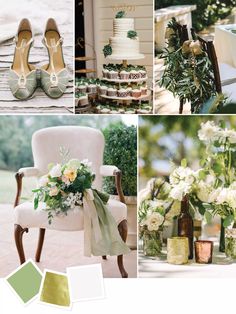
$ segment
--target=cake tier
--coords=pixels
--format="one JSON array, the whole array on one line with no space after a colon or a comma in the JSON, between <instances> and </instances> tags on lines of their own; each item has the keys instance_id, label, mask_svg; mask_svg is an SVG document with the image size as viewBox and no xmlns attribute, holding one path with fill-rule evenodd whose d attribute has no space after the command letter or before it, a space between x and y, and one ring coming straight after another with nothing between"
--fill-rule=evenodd
<instances>
[{"instance_id":1,"label":"cake tier","mask_svg":"<svg viewBox=\"0 0 236 314\"><path fill-rule=\"evenodd\" d=\"M119 60L126 59L135 59L144 58L144 56L140 53L140 49L139 38L137 37L136 39L124 38L112 37L111 39L110 37L110 42L112 49L112 55L108 57L111 59L115 58L116 59L118 58Z\"/></svg>"},{"instance_id":2,"label":"cake tier","mask_svg":"<svg viewBox=\"0 0 236 314\"><path fill-rule=\"evenodd\" d=\"M134 19L130 18L116 18L118 19L114 19L113 24L113 31L114 37L119 37L126 38L127 36L128 31L133 30L134 30Z\"/></svg>"}]
</instances>

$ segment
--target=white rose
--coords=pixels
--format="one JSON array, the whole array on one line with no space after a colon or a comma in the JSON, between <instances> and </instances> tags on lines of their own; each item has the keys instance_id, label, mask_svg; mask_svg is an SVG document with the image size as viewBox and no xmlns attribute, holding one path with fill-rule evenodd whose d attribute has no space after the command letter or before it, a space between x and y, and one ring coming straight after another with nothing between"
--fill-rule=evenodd
<instances>
[{"instance_id":1,"label":"white rose","mask_svg":"<svg viewBox=\"0 0 236 314\"><path fill-rule=\"evenodd\" d=\"M160 214L156 212L153 212L152 214L148 216L145 222L145 224L146 224L149 231L157 231L164 221L164 217Z\"/></svg>"},{"instance_id":2,"label":"white rose","mask_svg":"<svg viewBox=\"0 0 236 314\"><path fill-rule=\"evenodd\" d=\"M85 159L81 161L81 163L90 168L92 166L92 162L91 162L87 159Z\"/></svg>"},{"instance_id":3,"label":"white rose","mask_svg":"<svg viewBox=\"0 0 236 314\"><path fill-rule=\"evenodd\" d=\"M143 189L139 192L138 197L139 204L140 204L145 200L147 200L151 198L151 193L149 188L144 188L146 189Z\"/></svg>"},{"instance_id":4,"label":"white rose","mask_svg":"<svg viewBox=\"0 0 236 314\"><path fill-rule=\"evenodd\" d=\"M49 191L49 196L54 197L52 196L57 196L59 192L59 188L58 190L57 186L52 186Z\"/></svg>"},{"instance_id":5,"label":"white rose","mask_svg":"<svg viewBox=\"0 0 236 314\"><path fill-rule=\"evenodd\" d=\"M56 164L50 171L49 173L52 178L56 178L61 176L62 175L61 166L60 164Z\"/></svg>"},{"instance_id":6,"label":"white rose","mask_svg":"<svg viewBox=\"0 0 236 314\"><path fill-rule=\"evenodd\" d=\"M154 210L158 208L163 207L165 204L165 202L161 200L155 199L157 200L153 200L149 201L149 206Z\"/></svg>"},{"instance_id":7,"label":"white rose","mask_svg":"<svg viewBox=\"0 0 236 314\"><path fill-rule=\"evenodd\" d=\"M217 201L217 198L219 194L220 190L221 189L217 189L215 190L214 190L209 194L208 199L208 203L213 203Z\"/></svg>"},{"instance_id":8,"label":"white rose","mask_svg":"<svg viewBox=\"0 0 236 314\"><path fill-rule=\"evenodd\" d=\"M209 200L209 196L212 190L212 186L207 184L206 182L202 181L200 181L198 185L197 196L202 202L207 202L208 204Z\"/></svg>"},{"instance_id":9,"label":"white rose","mask_svg":"<svg viewBox=\"0 0 236 314\"><path fill-rule=\"evenodd\" d=\"M227 202L227 198L228 190L225 188L224 188L221 190L220 191L218 195L217 200L216 200L218 204L222 204L226 202Z\"/></svg>"},{"instance_id":10,"label":"white rose","mask_svg":"<svg viewBox=\"0 0 236 314\"><path fill-rule=\"evenodd\" d=\"M77 159L72 159L67 163L67 167L70 168L72 168L77 170L80 166L80 161Z\"/></svg>"},{"instance_id":11,"label":"white rose","mask_svg":"<svg viewBox=\"0 0 236 314\"><path fill-rule=\"evenodd\" d=\"M236 142L236 132L233 130L228 130L226 129L222 131L222 141L225 142L226 140L227 139L228 139L230 143L235 144Z\"/></svg>"},{"instance_id":12,"label":"white rose","mask_svg":"<svg viewBox=\"0 0 236 314\"><path fill-rule=\"evenodd\" d=\"M201 128L198 132L198 136L200 140L206 142L210 142L215 140L218 139L219 135L219 127L215 125L214 121L208 121L205 123L201 123Z\"/></svg>"},{"instance_id":13,"label":"white rose","mask_svg":"<svg viewBox=\"0 0 236 314\"><path fill-rule=\"evenodd\" d=\"M42 177L39 179L39 187L45 187L49 182L48 176L46 175Z\"/></svg>"},{"instance_id":14,"label":"white rose","mask_svg":"<svg viewBox=\"0 0 236 314\"><path fill-rule=\"evenodd\" d=\"M174 186L170 192L170 197L176 200L177 200L181 201L184 195L188 194L190 192L191 188L191 186L185 182L184 181L180 181L180 183L176 186Z\"/></svg>"}]
</instances>

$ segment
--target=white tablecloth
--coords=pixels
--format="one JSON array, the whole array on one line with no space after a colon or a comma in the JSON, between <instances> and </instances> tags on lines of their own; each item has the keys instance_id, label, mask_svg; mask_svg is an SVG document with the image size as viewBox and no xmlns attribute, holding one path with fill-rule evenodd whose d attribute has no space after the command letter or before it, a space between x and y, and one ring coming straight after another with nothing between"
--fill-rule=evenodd
<instances>
[{"instance_id":1,"label":"white tablecloth","mask_svg":"<svg viewBox=\"0 0 236 314\"><path fill-rule=\"evenodd\" d=\"M227 25L223 25L217 26L215 28L215 43L214 41L217 56L218 60L218 62L222 63L226 63L234 67L236 67L236 34L232 33L231 30L236 30L236 24L231 24Z\"/></svg>"},{"instance_id":2,"label":"white tablecloth","mask_svg":"<svg viewBox=\"0 0 236 314\"><path fill-rule=\"evenodd\" d=\"M232 263L227 260L224 253L219 253L218 246L214 244L213 264L196 264L195 260L189 261L189 263L185 265L176 265L168 264L166 260L166 253L164 248L163 253L165 254L160 258L153 258L144 256L140 250L139 257L139 277L144 278L236 278L236 263ZM223 263L228 263L226 265Z\"/></svg>"}]
</instances>

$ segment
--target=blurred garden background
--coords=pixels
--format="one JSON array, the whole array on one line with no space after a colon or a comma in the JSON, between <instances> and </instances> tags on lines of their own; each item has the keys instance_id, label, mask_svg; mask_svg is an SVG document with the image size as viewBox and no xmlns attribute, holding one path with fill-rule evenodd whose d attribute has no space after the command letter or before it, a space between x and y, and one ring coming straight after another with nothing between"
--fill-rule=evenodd
<instances>
[{"instance_id":1,"label":"blurred garden background","mask_svg":"<svg viewBox=\"0 0 236 314\"><path fill-rule=\"evenodd\" d=\"M154 177L168 177L171 170L171 163L175 163L178 167L180 164L182 159L186 158L189 163L188 165L194 169L199 168L199 161L201 157L205 152L205 147L202 142L198 140L198 132L201 123L210 120L219 121L223 120L228 128L236 128L236 116L223 116L219 117L215 116L144 116L139 118L139 190L143 189L148 181L149 180ZM236 158L234 161L236 166Z\"/></svg>"},{"instance_id":2,"label":"blurred garden background","mask_svg":"<svg viewBox=\"0 0 236 314\"><path fill-rule=\"evenodd\" d=\"M125 195L136 195L137 159L136 155L137 149L136 127L137 121L135 117L134 118L129 116L125 117L91 116L76 117L64 116L22 116L0 116L0 204L13 204L16 190L16 184L14 174L19 168L24 167L33 166L33 161L31 147L31 139L32 135L36 130L47 127L62 125L72 125L87 126L99 129L103 132L106 140L106 145L104 157L105 164L114 164L123 170L123 184ZM27 183L23 186L28 188L23 191L23 198L30 198L32 189L37 184L34 178L24 178ZM109 193L114 193L114 185L111 177L104 181L104 189Z\"/></svg>"}]
</instances>

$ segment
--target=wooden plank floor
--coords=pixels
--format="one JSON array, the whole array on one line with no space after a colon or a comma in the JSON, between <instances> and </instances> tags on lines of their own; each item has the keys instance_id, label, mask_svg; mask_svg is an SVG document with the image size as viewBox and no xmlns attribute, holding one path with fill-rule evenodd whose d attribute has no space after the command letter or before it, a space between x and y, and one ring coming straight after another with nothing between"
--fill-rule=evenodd
<instances>
[{"instance_id":1,"label":"wooden plank floor","mask_svg":"<svg viewBox=\"0 0 236 314\"><path fill-rule=\"evenodd\" d=\"M38 88L33 96L30 100L24 101L17 100L12 94L8 85L8 70L13 60L15 45L12 39L5 42L0 45L0 114L9 113L42 113L69 114L74 112L73 87L73 25L72 24L59 26L59 29L64 40L63 49L65 62L70 74L70 80L65 95L59 99L52 99L46 96L42 89ZM39 67L49 62L47 50L42 43L42 34L35 36L35 41L30 53L29 62Z\"/></svg>"}]
</instances>

